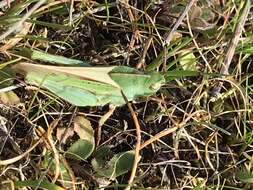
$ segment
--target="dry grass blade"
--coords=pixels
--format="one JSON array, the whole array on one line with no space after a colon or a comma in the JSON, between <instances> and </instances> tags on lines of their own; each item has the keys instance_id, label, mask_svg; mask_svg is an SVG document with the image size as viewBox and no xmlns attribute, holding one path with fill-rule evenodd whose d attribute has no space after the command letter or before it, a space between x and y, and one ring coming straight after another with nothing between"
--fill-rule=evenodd
<instances>
[{"instance_id":1,"label":"dry grass blade","mask_svg":"<svg viewBox=\"0 0 253 190\"><path fill-rule=\"evenodd\" d=\"M27 151L13 158L5 160L0 160L0 165L7 165L12 164L20 160L29 154L41 141L41 137L37 142L30 147Z\"/></svg>"},{"instance_id":2,"label":"dry grass blade","mask_svg":"<svg viewBox=\"0 0 253 190\"><path fill-rule=\"evenodd\" d=\"M213 132L209 137L206 142L205 149L205 156L208 163L211 169L215 171L215 169L210 158L208 149L209 145L210 144L217 133L218 131L217 130Z\"/></svg>"},{"instance_id":3,"label":"dry grass blade","mask_svg":"<svg viewBox=\"0 0 253 190\"><path fill-rule=\"evenodd\" d=\"M58 123L60 119L61 118L54 120L49 127L47 131L47 137L48 143L49 143L54 154L55 164L56 168L55 169L55 173L54 177L53 182L56 182L60 174L60 156L57 149L56 148L52 138L52 133L55 127L57 127Z\"/></svg>"},{"instance_id":4,"label":"dry grass blade","mask_svg":"<svg viewBox=\"0 0 253 190\"><path fill-rule=\"evenodd\" d=\"M102 127L104 124L110 117L114 112L114 111L116 108L117 107L113 105L109 105L109 109L107 113L100 118L98 123L97 132L96 146L98 147L100 144L101 137L102 131Z\"/></svg>"}]
</instances>

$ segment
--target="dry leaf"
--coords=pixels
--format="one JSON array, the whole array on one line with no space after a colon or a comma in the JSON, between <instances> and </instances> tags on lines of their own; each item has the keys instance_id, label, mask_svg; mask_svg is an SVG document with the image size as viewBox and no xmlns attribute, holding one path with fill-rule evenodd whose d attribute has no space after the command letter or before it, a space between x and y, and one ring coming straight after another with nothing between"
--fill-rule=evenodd
<instances>
[{"instance_id":1,"label":"dry leaf","mask_svg":"<svg viewBox=\"0 0 253 190\"><path fill-rule=\"evenodd\" d=\"M77 116L74 120L74 130L78 135L81 139L85 139L89 141L92 141L90 140L94 139L94 133L93 129L89 120L81 116Z\"/></svg>"},{"instance_id":2,"label":"dry leaf","mask_svg":"<svg viewBox=\"0 0 253 190\"><path fill-rule=\"evenodd\" d=\"M73 127L67 127L69 128L61 127L57 127L56 134L57 139L58 141L63 143L64 144L66 143L67 139L72 137L74 134L74 132Z\"/></svg>"}]
</instances>

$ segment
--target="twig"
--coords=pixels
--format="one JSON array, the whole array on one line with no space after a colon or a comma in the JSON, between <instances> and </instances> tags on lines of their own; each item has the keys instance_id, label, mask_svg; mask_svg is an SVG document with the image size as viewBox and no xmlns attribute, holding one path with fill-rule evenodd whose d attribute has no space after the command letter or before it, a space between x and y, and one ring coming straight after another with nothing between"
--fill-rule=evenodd
<instances>
[{"instance_id":1,"label":"twig","mask_svg":"<svg viewBox=\"0 0 253 190\"><path fill-rule=\"evenodd\" d=\"M134 178L136 174L137 169L139 161L140 161L140 156L141 138L141 127L140 127L138 119L131 105L128 101L126 97L122 91L122 95L125 100L130 111L136 128L136 138L135 153L134 163L133 163L131 175L128 181L128 184L125 190L130 190L132 185L133 185Z\"/></svg>"},{"instance_id":2,"label":"twig","mask_svg":"<svg viewBox=\"0 0 253 190\"><path fill-rule=\"evenodd\" d=\"M235 52L235 49L238 43L244 26L248 15L250 10L251 4L251 0L247 0L244 5L244 7L243 11L241 15L238 23L234 34L234 38L231 41L225 58L224 63L221 69L220 73L223 77L228 74L228 70L230 66L231 62ZM223 84L223 82L219 82L217 86L212 90L212 94L213 96L217 96L219 94Z\"/></svg>"}]
</instances>

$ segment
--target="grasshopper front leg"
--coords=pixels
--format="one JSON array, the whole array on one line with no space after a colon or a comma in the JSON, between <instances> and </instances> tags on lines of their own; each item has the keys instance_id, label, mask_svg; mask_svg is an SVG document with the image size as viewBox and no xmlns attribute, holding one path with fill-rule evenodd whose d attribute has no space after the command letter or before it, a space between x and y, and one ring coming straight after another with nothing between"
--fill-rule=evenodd
<instances>
[{"instance_id":1,"label":"grasshopper front leg","mask_svg":"<svg viewBox=\"0 0 253 190\"><path fill-rule=\"evenodd\" d=\"M102 127L104 124L110 117L114 112L114 111L116 107L116 106L111 104L110 103L108 112L101 117L98 123L97 131L96 146L98 147L100 143L102 130Z\"/></svg>"}]
</instances>

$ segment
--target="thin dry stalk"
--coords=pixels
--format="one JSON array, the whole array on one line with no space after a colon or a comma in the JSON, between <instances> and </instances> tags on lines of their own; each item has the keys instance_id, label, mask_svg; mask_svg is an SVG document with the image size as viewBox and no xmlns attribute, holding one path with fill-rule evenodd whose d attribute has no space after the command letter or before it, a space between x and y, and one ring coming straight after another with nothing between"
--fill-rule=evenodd
<instances>
[{"instance_id":1,"label":"thin dry stalk","mask_svg":"<svg viewBox=\"0 0 253 190\"><path fill-rule=\"evenodd\" d=\"M167 136L167 135L172 133L176 131L176 129L177 131L179 127L177 126L175 127L173 127L162 131L158 133L154 136L148 140L143 143L140 148L141 149L145 148L145 147L154 142L165 136Z\"/></svg>"},{"instance_id":2,"label":"thin dry stalk","mask_svg":"<svg viewBox=\"0 0 253 190\"><path fill-rule=\"evenodd\" d=\"M169 46L171 41L173 37L175 32L182 22L185 17L188 13L190 9L194 4L197 1L195 0L190 0L190 1L187 5L182 13L174 25L172 29L169 33L170 34L166 33L165 34L164 36L165 40L163 43L164 49L164 56L163 67L165 71L166 69L167 53L167 48L165 47Z\"/></svg>"},{"instance_id":3,"label":"thin dry stalk","mask_svg":"<svg viewBox=\"0 0 253 190\"><path fill-rule=\"evenodd\" d=\"M76 117L76 113L78 108L76 107L75 107L71 115L71 118L70 118L68 126L66 127L63 133L63 135L62 135L60 140L59 141L59 145L61 148L61 146L66 135L67 135L68 129L69 128L71 127L74 117L75 115Z\"/></svg>"},{"instance_id":4,"label":"thin dry stalk","mask_svg":"<svg viewBox=\"0 0 253 190\"><path fill-rule=\"evenodd\" d=\"M223 77L228 74L228 70L230 66L231 62L235 52L236 47L239 41L241 35L247 18L250 11L251 4L251 0L246 0L248 1L245 1L244 9L243 10L238 23L234 34L234 38L231 41L225 58L224 63L221 69L220 73ZM223 85L223 83L221 80L215 88L214 88L212 92L213 96L217 96L220 92Z\"/></svg>"},{"instance_id":5,"label":"thin dry stalk","mask_svg":"<svg viewBox=\"0 0 253 190\"><path fill-rule=\"evenodd\" d=\"M217 133L218 131L219 130L215 130L209 137L206 142L205 149L205 156L208 163L211 168L211 169L215 171L215 169L211 161L209 154L208 148L210 143L213 139Z\"/></svg>"},{"instance_id":6,"label":"thin dry stalk","mask_svg":"<svg viewBox=\"0 0 253 190\"><path fill-rule=\"evenodd\" d=\"M140 161L141 137L141 127L140 127L138 119L136 114L131 105L131 103L129 103L126 97L122 91L122 94L124 98L127 103L127 105L129 109L135 125L136 129L136 139L135 152L134 163L133 163L131 175L128 181L128 184L125 190L130 190L134 180L136 173L139 161Z\"/></svg>"},{"instance_id":7,"label":"thin dry stalk","mask_svg":"<svg viewBox=\"0 0 253 190\"><path fill-rule=\"evenodd\" d=\"M72 169L69 165L65 158L63 157L61 157L61 160L64 166L68 172L69 175L71 179L72 190L76 190L75 182L76 184L76 178Z\"/></svg>"},{"instance_id":8,"label":"thin dry stalk","mask_svg":"<svg viewBox=\"0 0 253 190\"><path fill-rule=\"evenodd\" d=\"M190 22L189 17L187 14L187 23L190 35L191 36L195 46L196 46L197 49L200 55L204 61L210 73L212 70L212 69L206 58L203 54L202 51L197 42L194 38L193 32L192 31Z\"/></svg>"},{"instance_id":9,"label":"thin dry stalk","mask_svg":"<svg viewBox=\"0 0 253 190\"><path fill-rule=\"evenodd\" d=\"M189 11L196 1L197 0L190 0L190 1L187 5L182 13L174 25L172 29L168 35L167 33L165 34L166 38L164 44L164 46L169 45L175 32L182 22L185 17L188 13Z\"/></svg>"},{"instance_id":10,"label":"thin dry stalk","mask_svg":"<svg viewBox=\"0 0 253 190\"><path fill-rule=\"evenodd\" d=\"M69 24L71 27L73 23L73 19L74 5L74 0L71 0L70 8L69 13Z\"/></svg>"},{"instance_id":11,"label":"thin dry stalk","mask_svg":"<svg viewBox=\"0 0 253 190\"><path fill-rule=\"evenodd\" d=\"M203 112L203 110L199 110L197 111L196 111L190 114L188 114L188 117L174 127L169 128L158 133L154 136L150 138L150 139L146 141L141 145L140 149L142 149L152 143L169 134L174 132L179 129L185 126L186 123L191 119L193 119L193 116L202 112Z\"/></svg>"},{"instance_id":12,"label":"thin dry stalk","mask_svg":"<svg viewBox=\"0 0 253 190\"><path fill-rule=\"evenodd\" d=\"M140 57L137 65L136 68L139 69L143 67L144 69L145 65L145 59L149 48L153 39L152 34L145 42L142 53Z\"/></svg>"}]
</instances>

